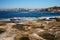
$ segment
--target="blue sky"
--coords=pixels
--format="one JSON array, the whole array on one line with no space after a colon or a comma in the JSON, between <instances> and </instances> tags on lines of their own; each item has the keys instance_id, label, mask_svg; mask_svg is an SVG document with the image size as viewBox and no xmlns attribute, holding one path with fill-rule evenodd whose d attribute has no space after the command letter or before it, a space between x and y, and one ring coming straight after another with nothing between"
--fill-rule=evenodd
<instances>
[{"instance_id":1,"label":"blue sky","mask_svg":"<svg viewBox=\"0 0 60 40\"><path fill-rule=\"evenodd\" d=\"M0 0L0 8L45 8L55 6L60 6L60 0Z\"/></svg>"}]
</instances>

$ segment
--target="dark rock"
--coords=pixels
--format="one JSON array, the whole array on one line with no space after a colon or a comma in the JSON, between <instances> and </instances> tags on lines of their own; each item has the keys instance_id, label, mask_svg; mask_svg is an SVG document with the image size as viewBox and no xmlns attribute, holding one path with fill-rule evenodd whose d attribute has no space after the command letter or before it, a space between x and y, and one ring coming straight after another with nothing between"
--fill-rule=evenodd
<instances>
[{"instance_id":1,"label":"dark rock","mask_svg":"<svg viewBox=\"0 0 60 40\"><path fill-rule=\"evenodd\" d=\"M0 28L0 34L5 32L6 30L2 28Z\"/></svg>"},{"instance_id":2,"label":"dark rock","mask_svg":"<svg viewBox=\"0 0 60 40\"><path fill-rule=\"evenodd\" d=\"M43 38L47 40L55 40L55 36L49 33L45 32L38 34Z\"/></svg>"},{"instance_id":3,"label":"dark rock","mask_svg":"<svg viewBox=\"0 0 60 40\"><path fill-rule=\"evenodd\" d=\"M20 40L30 40L29 37L21 37Z\"/></svg>"}]
</instances>

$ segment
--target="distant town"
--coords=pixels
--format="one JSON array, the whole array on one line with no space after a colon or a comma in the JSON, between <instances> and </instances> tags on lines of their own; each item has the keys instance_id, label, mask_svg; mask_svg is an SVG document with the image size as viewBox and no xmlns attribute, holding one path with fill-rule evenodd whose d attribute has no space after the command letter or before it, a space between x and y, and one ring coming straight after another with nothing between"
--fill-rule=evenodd
<instances>
[{"instance_id":1,"label":"distant town","mask_svg":"<svg viewBox=\"0 0 60 40\"><path fill-rule=\"evenodd\" d=\"M0 12L3 11L15 12L60 12L60 7L56 6L52 7L46 8L35 9L27 8L19 8L7 9L1 9L0 7Z\"/></svg>"}]
</instances>

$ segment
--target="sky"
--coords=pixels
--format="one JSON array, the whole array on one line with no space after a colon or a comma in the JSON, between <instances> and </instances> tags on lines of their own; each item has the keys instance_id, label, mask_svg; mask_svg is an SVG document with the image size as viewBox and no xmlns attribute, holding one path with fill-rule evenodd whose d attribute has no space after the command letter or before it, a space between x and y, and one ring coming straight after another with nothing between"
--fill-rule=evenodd
<instances>
[{"instance_id":1,"label":"sky","mask_svg":"<svg viewBox=\"0 0 60 40\"><path fill-rule=\"evenodd\" d=\"M60 0L0 0L0 8L46 8L56 6L60 6Z\"/></svg>"}]
</instances>

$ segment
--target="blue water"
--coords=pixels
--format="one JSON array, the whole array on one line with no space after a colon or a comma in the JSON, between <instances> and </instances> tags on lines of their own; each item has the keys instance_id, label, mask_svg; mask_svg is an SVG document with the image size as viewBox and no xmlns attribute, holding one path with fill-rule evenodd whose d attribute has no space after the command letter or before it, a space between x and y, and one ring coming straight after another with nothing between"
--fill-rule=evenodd
<instances>
[{"instance_id":1,"label":"blue water","mask_svg":"<svg viewBox=\"0 0 60 40\"><path fill-rule=\"evenodd\" d=\"M56 16L60 16L60 13L56 13L44 12L0 12L0 19L7 18L20 17L45 17Z\"/></svg>"}]
</instances>

